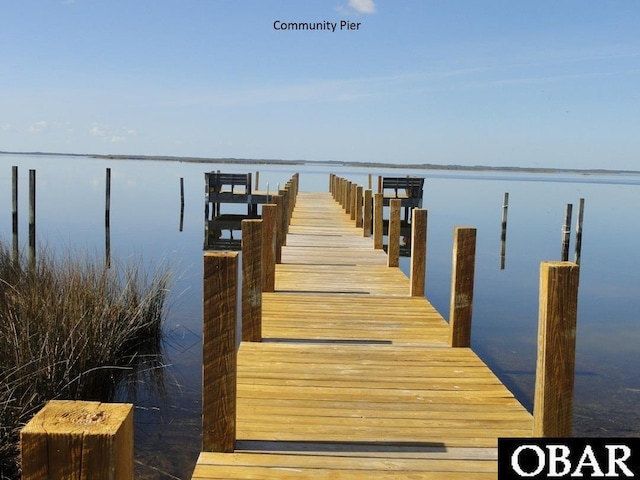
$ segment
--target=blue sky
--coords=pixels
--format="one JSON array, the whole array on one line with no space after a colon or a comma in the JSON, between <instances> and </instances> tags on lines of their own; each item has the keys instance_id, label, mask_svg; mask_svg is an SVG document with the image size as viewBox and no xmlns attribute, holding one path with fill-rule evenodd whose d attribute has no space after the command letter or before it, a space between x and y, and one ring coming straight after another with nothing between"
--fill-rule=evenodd
<instances>
[{"instance_id":1,"label":"blue sky","mask_svg":"<svg viewBox=\"0 0 640 480\"><path fill-rule=\"evenodd\" d=\"M640 3L635 0L606 1L388 0L4 0L0 4L0 150L225 157L549 167L640 169ZM275 30L276 22L339 22L343 20L361 24L357 30Z\"/></svg>"}]
</instances>

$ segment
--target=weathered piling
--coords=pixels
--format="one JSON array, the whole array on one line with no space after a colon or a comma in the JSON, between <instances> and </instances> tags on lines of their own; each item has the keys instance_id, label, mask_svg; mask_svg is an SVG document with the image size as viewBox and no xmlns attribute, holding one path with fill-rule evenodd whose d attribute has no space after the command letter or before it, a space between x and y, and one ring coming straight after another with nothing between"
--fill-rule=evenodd
<instances>
[{"instance_id":1,"label":"weathered piling","mask_svg":"<svg viewBox=\"0 0 640 480\"><path fill-rule=\"evenodd\" d=\"M383 249L383 208L384 210L383 201L383 193L377 193L374 195L373 218L373 243L374 249Z\"/></svg>"},{"instance_id":2,"label":"weathered piling","mask_svg":"<svg viewBox=\"0 0 640 480\"><path fill-rule=\"evenodd\" d=\"M575 250L574 263L580 265L581 256L582 236L583 227L584 209L584 198L580 198L579 202L579 206L577 222L576 227L576 239Z\"/></svg>"},{"instance_id":3,"label":"weathered piling","mask_svg":"<svg viewBox=\"0 0 640 480\"><path fill-rule=\"evenodd\" d=\"M180 176L180 216L179 231L181 232L183 231L184 223L184 208L185 204L184 197L184 178Z\"/></svg>"},{"instance_id":4,"label":"weathered piling","mask_svg":"<svg viewBox=\"0 0 640 480\"><path fill-rule=\"evenodd\" d=\"M203 316L203 397L202 401L203 451L222 452L230 452L234 450L236 431L236 384L237 370L236 333L238 290L238 252L216 251L204 253Z\"/></svg>"},{"instance_id":5,"label":"weathered piling","mask_svg":"<svg viewBox=\"0 0 640 480\"><path fill-rule=\"evenodd\" d=\"M561 259L563 261L568 261L569 252L570 236L571 227L572 209L572 204L567 204L566 206L564 223L562 229L562 236Z\"/></svg>"},{"instance_id":6,"label":"weathered piling","mask_svg":"<svg viewBox=\"0 0 640 480\"><path fill-rule=\"evenodd\" d=\"M538 351L534 405L534 416L533 437L569 437L572 433L576 333L579 268L575 263L565 262L542 262L540 269L540 285Z\"/></svg>"},{"instance_id":7,"label":"weathered piling","mask_svg":"<svg viewBox=\"0 0 640 480\"><path fill-rule=\"evenodd\" d=\"M110 253L110 211L111 189L111 169L106 167L105 194L105 263L107 267L110 267L111 254Z\"/></svg>"},{"instance_id":8,"label":"weathered piling","mask_svg":"<svg viewBox=\"0 0 640 480\"><path fill-rule=\"evenodd\" d=\"M450 346L455 347L470 347L475 263L476 239L476 229L471 227L455 227L454 232L453 257L449 328L450 332Z\"/></svg>"},{"instance_id":9,"label":"weathered piling","mask_svg":"<svg viewBox=\"0 0 640 480\"><path fill-rule=\"evenodd\" d=\"M64 401L50 401L43 409L38 412L22 430L20 436L21 448L22 480L61 480L65 479L94 480L132 480L134 476L134 449L133 404L112 404L96 402Z\"/></svg>"},{"instance_id":10,"label":"weathered piling","mask_svg":"<svg viewBox=\"0 0 640 480\"><path fill-rule=\"evenodd\" d=\"M388 232L388 240L387 263L388 267L399 267L399 248L401 228L401 221L400 217L401 209L401 199L390 199L390 212Z\"/></svg>"},{"instance_id":11,"label":"weathered piling","mask_svg":"<svg viewBox=\"0 0 640 480\"><path fill-rule=\"evenodd\" d=\"M30 168L29 173L29 228L29 253L30 265L34 268L36 260L36 170Z\"/></svg>"},{"instance_id":12,"label":"weathered piling","mask_svg":"<svg viewBox=\"0 0 640 480\"><path fill-rule=\"evenodd\" d=\"M262 271L263 221L256 219L246 219L241 222L242 236L241 244L242 252L242 341L256 342L262 340L262 286L263 280Z\"/></svg>"},{"instance_id":13,"label":"weathered piling","mask_svg":"<svg viewBox=\"0 0 640 480\"><path fill-rule=\"evenodd\" d=\"M276 253L276 232L277 210L277 205L273 204L264 204L262 207L262 220L263 224L262 229L263 233L262 248L262 277L263 275L262 288L262 292L273 292L275 289L275 275Z\"/></svg>"},{"instance_id":14,"label":"weathered piling","mask_svg":"<svg viewBox=\"0 0 640 480\"><path fill-rule=\"evenodd\" d=\"M372 232L372 190L369 188L364 191L363 204L363 237L370 237Z\"/></svg>"},{"instance_id":15,"label":"weathered piling","mask_svg":"<svg viewBox=\"0 0 640 480\"><path fill-rule=\"evenodd\" d=\"M508 210L509 198L509 193L505 191L504 196L502 211L501 230L501 244L500 265L500 269L504 271L506 260L506 245L507 223Z\"/></svg>"},{"instance_id":16,"label":"weathered piling","mask_svg":"<svg viewBox=\"0 0 640 480\"><path fill-rule=\"evenodd\" d=\"M13 259L14 262L18 262L19 256L19 242L18 229L19 225L18 218L18 166L12 166L12 237Z\"/></svg>"},{"instance_id":17,"label":"weathered piling","mask_svg":"<svg viewBox=\"0 0 640 480\"><path fill-rule=\"evenodd\" d=\"M411 249L410 272L410 296L424 296L425 290L426 257L427 237L427 210L419 209L413 209L412 213L411 232Z\"/></svg>"}]
</instances>

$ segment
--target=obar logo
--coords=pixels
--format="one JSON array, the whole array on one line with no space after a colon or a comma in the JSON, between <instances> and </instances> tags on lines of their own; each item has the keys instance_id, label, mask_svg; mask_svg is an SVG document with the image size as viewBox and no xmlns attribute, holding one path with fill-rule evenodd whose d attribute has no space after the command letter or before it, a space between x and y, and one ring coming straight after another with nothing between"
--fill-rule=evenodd
<instances>
[{"instance_id":1,"label":"obar logo","mask_svg":"<svg viewBox=\"0 0 640 480\"><path fill-rule=\"evenodd\" d=\"M498 479L502 480L528 478L536 479L577 478L640 478L640 439L632 438L552 438L546 439L536 438L498 439Z\"/></svg>"}]
</instances>

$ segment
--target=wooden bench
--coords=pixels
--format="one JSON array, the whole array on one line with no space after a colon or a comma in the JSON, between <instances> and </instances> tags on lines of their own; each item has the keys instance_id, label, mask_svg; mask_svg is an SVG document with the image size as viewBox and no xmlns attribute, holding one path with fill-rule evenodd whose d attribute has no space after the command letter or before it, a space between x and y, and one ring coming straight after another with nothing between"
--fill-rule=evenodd
<instances>
[{"instance_id":1,"label":"wooden bench","mask_svg":"<svg viewBox=\"0 0 640 480\"><path fill-rule=\"evenodd\" d=\"M414 208L422 208L423 191L424 181L424 177L378 177L378 193L383 193L383 202L385 206L388 206L392 198L398 198L402 200L402 206L405 207L405 220L410 222L410 211ZM393 190L393 194L385 194L385 190Z\"/></svg>"},{"instance_id":2,"label":"wooden bench","mask_svg":"<svg viewBox=\"0 0 640 480\"><path fill-rule=\"evenodd\" d=\"M251 215L255 206L252 205L252 180L251 173L223 173L218 171L214 172L205 172L205 191L207 206L210 202L213 207L213 217L220 215L220 203L244 203L248 204L248 214ZM236 187L244 187L243 191L239 192L235 191Z\"/></svg>"}]
</instances>

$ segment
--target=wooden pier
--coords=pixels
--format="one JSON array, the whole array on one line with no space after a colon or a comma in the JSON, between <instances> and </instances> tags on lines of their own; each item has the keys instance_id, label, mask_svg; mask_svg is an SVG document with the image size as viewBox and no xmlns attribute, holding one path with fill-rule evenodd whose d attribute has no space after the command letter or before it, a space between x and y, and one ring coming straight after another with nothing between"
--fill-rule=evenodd
<instances>
[{"instance_id":1,"label":"wooden pier","mask_svg":"<svg viewBox=\"0 0 640 480\"><path fill-rule=\"evenodd\" d=\"M203 448L192 479L237 478L349 478L496 479L498 437L523 437L544 434L534 428L534 418L468 346L452 332L454 321L447 323L422 294L412 294L412 282L396 267L389 267L389 258L360 227L364 224L343 211L344 191L332 180L332 194L300 193L296 199L279 265L275 265L275 290L261 293L260 341L243 342L235 349L234 287L226 288L223 278L234 278L237 259L217 252L205 253ZM469 315L472 294L453 292L452 312L460 311L463 325L465 307ZM364 211L355 200L356 218ZM460 328L463 338L471 323Z\"/></svg>"},{"instance_id":2,"label":"wooden pier","mask_svg":"<svg viewBox=\"0 0 640 480\"><path fill-rule=\"evenodd\" d=\"M296 174L273 205L264 205L262 218L242 222L242 266L237 252L204 252L203 370L203 446L192 479L296 479L319 478L346 479L497 479L497 438L502 437L571 437L578 273L577 264L566 262L541 263L539 334L534 416L528 412L469 346L473 284L475 229L456 229L453 259L451 317L447 323L424 296L426 211L413 210L411 279L406 277L395 261L401 200L392 199L388 255L380 248L382 195L366 191L349 199L347 181L331 176L331 193L298 193ZM22 452L29 452L26 480L40 479L42 469L61 479L80 467L71 461L82 450L79 442L70 452L40 448L61 432L43 429L37 421L22 432ZM83 470L95 472L91 478L114 478L109 473L121 468L123 480L133 478L133 431L124 415L110 427L109 439L81 464ZM101 436L106 407L71 402L61 406L52 402L45 409L68 435ZM63 420L80 416L81 426ZM241 337L237 332L241 317Z\"/></svg>"}]
</instances>

